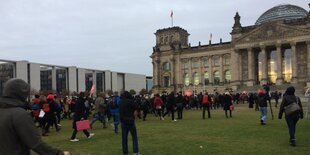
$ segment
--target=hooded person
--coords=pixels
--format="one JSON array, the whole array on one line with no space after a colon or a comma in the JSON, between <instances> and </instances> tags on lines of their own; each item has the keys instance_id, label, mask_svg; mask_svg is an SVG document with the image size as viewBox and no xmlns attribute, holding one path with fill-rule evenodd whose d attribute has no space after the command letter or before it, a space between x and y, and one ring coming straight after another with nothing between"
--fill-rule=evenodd
<instances>
[{"instance_id":1,"label":"hooded person","mask_svg":"<svg viewBox=\"0 0 310 155\"><path fill-rule=\"evenodd\" d=\"M31 117L29 113L24 109L27 104L27 99L30 94L30 86L24 80L14 78L7 81L4 86L3 95L0 99L0 135L1 139L0 144L0 154L11 155L30 155L30 149L39 154L50 155L69 155L69 152L65 152L55 148L52 148L42 141L40 134Z\"/></svg>"},{"instance_id":2,"label":"hooded person","mask_svg":"<svg viewBox=\"0 0 310 155\"><path fill-rule=\"evenodd\" d=\"M301 102L299 97L295 96L295 88L291 86L292 87L288 87L283 98L282 102L280 106L278 117L280 119L282 119L282 116L284 112L288 112L284 110L287 108L288 108L289 105L297 103L298 107L299 105L299 110L293 111L295 112L288 114L289 113L285 113L285 119L289 130L290 140L290 142L289 140L291 146L296 146L295 140L296 141L295 137L296 125L300 117L302 120L303 116L303 111Z\"/></svg>"}]
</instances>

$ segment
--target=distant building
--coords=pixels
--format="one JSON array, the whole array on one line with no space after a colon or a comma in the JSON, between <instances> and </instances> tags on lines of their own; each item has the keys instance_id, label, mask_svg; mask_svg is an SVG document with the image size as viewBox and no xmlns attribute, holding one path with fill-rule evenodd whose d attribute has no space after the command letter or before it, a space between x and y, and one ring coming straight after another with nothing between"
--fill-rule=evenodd
<instances>
[{"instance_id":1,"label":"distant building","mask_svg":"<svg viewBox=\"0 0 310 155\"><path fill-rule=\"evenodd\" d=\"M53 91L59 93L68 92L70 93L75 92L86 91L90 91L92 86L94 85L96 90L95 93L103 92L109 90L116 91L120 92L124 90L130 90L132 89L139 93L141 89L146 89L147 85L146 80L146 75L127 73L123 73L115 72L107 70L100 70L80 68L73 66L68 67L64 66L45 64L34 63L25 61L0 60L0 96L3 92L3 84L11 78L20 78L24 80L30 84L32 88L35 92L44 91Z\"/></svg>"},{"instance_id":2,"label":"distant building","mask_svg":"<svg viewBox=\"0 0 310 155\"><path fill-rule=\"evenodd\" d=\"M259 17L254 25L248 26L242 26L240 21L241 17L237 12L234 18L233 28L231 34L232 42L225 42L213 43L210 39L208 44L203 45L199 42L199 46L191 46L188 42L188 38L189 34L186 30L179 27L173 27L156 30L156 44L151 55L153 67L154 92L173 91L181 91L190 90L194 92L213 91L215 90L224 91L228 89L239 91L243 89L255 89L261 85L268 84L275 89L285 89L281 86L290 84L302 88L306 86L310 86L310 13L304 9L298 6L288 4L276 6L268 10Z\"/></svg>"}]
</instances>

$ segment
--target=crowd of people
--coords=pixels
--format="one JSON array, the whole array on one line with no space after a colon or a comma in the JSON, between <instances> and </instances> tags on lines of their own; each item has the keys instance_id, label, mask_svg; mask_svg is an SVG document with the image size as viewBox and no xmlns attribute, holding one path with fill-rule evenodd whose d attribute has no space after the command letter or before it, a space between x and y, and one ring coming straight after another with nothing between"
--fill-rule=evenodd
<instances>
[{"instance_id":1,"label":"crowd of people","mask_svg":"<svg viewBox=\"0 0 310 155\"><path fill-rule=\"evenodd\" d=\"M67 155L69 152L50 147L41 141L37 128L41 128L41 136L48 136L52 127L57 132L61 132L61 120L66 119L71 119L73 131L70 141L75 142L79 141L77 137L78 130L76 125L78 121L90 119L90 127L93 129L96 122L100 122L100 126L104 129L108 127L109 121L113 127L113 133L119 134L119 124L121 124L123 153L128 155L128 133L131 133L133 142L133 150L134 154L139 154L138 143L138 136L135 124L135 117L146 121L149 114L153 115L163 121L167 116L171 116L171 121L175 122L183 119L183 110L202 110L201 118L205 119L207 110L207 117L211 120L212 109L223 109L225 118L231 118L234 108L234 104L248 103L250 108L254 108L261 112L260 121L260 125L266 125L268 102L270 106L270 110L272 110L270 100L275 98L275 108L278 104L278 100L282 97L282 101L279 110L278 118L281 119L284 112L285 118L288 125L291 146L296 146L295 139L295 130L298 120L303 118L303 112L301 102L299 98L295 96L295 91L294 87L289 87L283 95L277 92L270 93L267 87L261 89L256 93L233 93L228 91L223 93L219 93L215 91L211 93L206 92L195 95L183 95L182 92L174 92L151 95L138 95L134 96L127 91L123 92L120 96L117 91L111 94L100 93L96 98L92 98L91 95L81 92L76 96L71 97L65 96L60 96L52 93L44 95L35 95L30 104L26 104L30 91L29 85L20 79L12 79L7 82L4 89L4 94L0 101L0 116L3 118L15 111L20 112L24 118L24 122L18 121L9 122L3 119L7 123L19 123L23 125L26 121L29 129L33 134L27 136L20 133L12 133L0 127L0 134L8 133L26 138L16 151L24 151L28 149L32 149L40 154L49 154L45 151L52 151ZM299 109L288 116L287 107L294 103L298 105ZM85 128L83 132L87 138L92 138L95 134L90 132ZM309 97L308 110L308 118L310 107L310 89L308 89L304 96ZM21 109L31 110L31 117L26 117L26 111ZM39 149L33 143L38 143L44 147ZM34 136L38 139L29 140L30 136ZM15 128L15 132L24 132ZM8 137L4 140L12 142ZM10 146L10 143L5 144ZM2 149L9 152L9 150ZM1 152L3 145L0 150Z\"/></svg>"}]
</instances>

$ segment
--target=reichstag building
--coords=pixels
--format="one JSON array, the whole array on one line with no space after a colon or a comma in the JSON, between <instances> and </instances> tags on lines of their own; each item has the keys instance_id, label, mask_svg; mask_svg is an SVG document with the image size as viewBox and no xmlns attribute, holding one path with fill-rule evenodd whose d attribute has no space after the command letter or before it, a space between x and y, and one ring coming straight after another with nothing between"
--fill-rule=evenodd
<instances>
[{"instance_id":1,"label":"reichstag building","mask_svg":"<svg viewBox=\"0 0 310 155\"><path fill-rule=\"evenodd\" d=\"M220 91L224 91L228 89L236 91L255 89L265 84L269 84L272 89L284 89L284 86L291 85L304 89L307 85L310 86L310 13L301 7L287 4L275 6L263 13L256 21L254 25L244 27L240 21L241 16L237 12L234 17L234 21L231 36L231 42L210 43L205 45L191 46L188 42L189 33L184 29L180 27L173 27L156 30L156 44L151 55L153 67L153 79L154 85L153 89L155 93L160 93L164 91L183 91L190 90L194 92L214 91L215 88Z\"/></svg>"}]
</instances>

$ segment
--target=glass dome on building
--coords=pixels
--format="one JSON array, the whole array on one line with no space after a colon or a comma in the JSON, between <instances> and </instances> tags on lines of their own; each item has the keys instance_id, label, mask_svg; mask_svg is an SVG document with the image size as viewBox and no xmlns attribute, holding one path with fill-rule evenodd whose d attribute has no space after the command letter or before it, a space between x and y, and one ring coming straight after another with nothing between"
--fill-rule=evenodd
<instances>
[{"instance_id":1,"label":"glass dome on building","mask_svg":"<svg viewBox=\"0 0 310 155\"><path fill-rule=\"evenodd\" d=\"M283 20L298 19L307 17L308 12L304 9L298 6L287 4L282 4L284 5L279 5L272 8L263 13L258 19L255 24L257 25L268 22L279 20Z\"/></svg>"}]
</instances>

